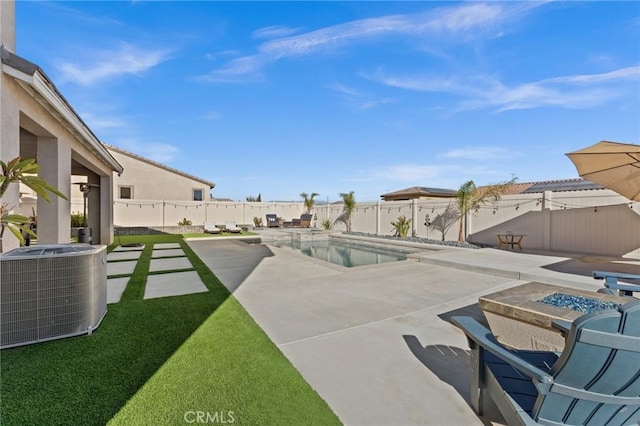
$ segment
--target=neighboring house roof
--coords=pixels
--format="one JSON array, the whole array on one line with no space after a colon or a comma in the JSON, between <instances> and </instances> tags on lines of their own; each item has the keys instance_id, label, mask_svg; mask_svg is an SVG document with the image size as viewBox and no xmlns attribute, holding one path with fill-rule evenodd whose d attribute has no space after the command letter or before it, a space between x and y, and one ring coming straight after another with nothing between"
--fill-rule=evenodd
<instances>
[{"instance_id":1,"label":"neighboring house roof","mask_svg":"<svg viewBox=\"0 0 640 426\"><path fill-rule=\"evenodd\" d=\"M138 155L118 147L112 145L104 144L107 149L149 164L173 173L208 185L211 190L215 187L215 183L178 170L155 161Z\"/></svg>"},{"instance_id":2,"label":"neighboring house roof","mask_svg":"<svg viewBox=\"0 0 640 426\"><path fill-rule=\"evenodd\" d=\"M581 190L606 189L602 185L580 178L570 179L549 181L537 182L534 183L522 193L537 193L547 191L576 191Z\"/></svg>"},{"instance_id":3,"label":"neighboring house roof","mask_svg":"<svg viewBox=\"0 0 640 426\"><path fill-rule=\"evenodd\" d=\"M562 191L594 190L601 189L605 189L602 185L580 178L569 179L545 181L520 183L516 183L509 186L503 195L510 195L534 193L541 193L547 191L551 191L555 192ZM448 198L455 197L457 190L420 187L412 187L381 195L384 201L395 201L406 200L423 197L431 197ZM477 190L481 191L487 186L479 186Z\"/></svg>"},{"instance_id":4,"label":"neighboring house roof","mask_svg":"<svg viewBox=\"0 0 640 426\"><path fill-rule=\"evenodd\" d=\"M401 200L405 200L423 197L442 198L448 198L455 197L457 191L455 190L438 188L420 187L412 187L381 195L381 197L384 201Z\"/></svg>"},{"instance_id":5,"label":"neighboring house roof","mask_svg":"<svg viewBox=\"0 0 640 426\"><path fill-rule=\"evenodd\" d=\"M516 183L510 186L503 195L527 194L534 193L542 193L546 191L558 192L563 191L595 190L600 189L605 189L602 185L580 178L576 178L572 179L568 179L545 181L522 183ZM483 186L477 188L482 191Z\"/></svg>"},{"instance_id":6,"label":"neighboring house roof","mask_svg":"<svg viewBox=\"0 0 640 426\"><path fill-rule=\"evenodd\" d=\"M0 54L2 65L2 72L12 77L39 103L47 110L84 145L115 172L122 173L124 169L107 150L86 124L75 111L49 78L39 66L15 54L1 45Z\"/></svg>"}]
</instances>

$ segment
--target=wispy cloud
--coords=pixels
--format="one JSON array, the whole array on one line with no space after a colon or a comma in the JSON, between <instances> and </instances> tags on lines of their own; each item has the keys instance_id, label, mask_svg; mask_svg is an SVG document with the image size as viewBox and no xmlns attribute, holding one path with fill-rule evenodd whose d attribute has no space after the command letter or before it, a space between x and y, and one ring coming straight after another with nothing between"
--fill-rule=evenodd
<instances>
[{"instance_id":1,"label":"wispy cloud","mask_svg":"<svg viewBox=\"0 0 640 426\"><path fill-rule=\"evenodd\" d=\"M519 156L520 154L511 150L496 146L470 146L448 150L443 155L444 158L471 160L481 160L500 159L511 158L515 156Z\"/></svg>"},{"instance_id":2,"label":"wispy cloud","mask_svg":"<svg viewBox=\"0 0 640 426\"><path fill-rule=\"evenodd\" d=\"M356 89L355 88L343 85L343 84L336 83L331 85L330 84L329 88L335 91L351 97L359 97L363 95Z\"/></svg>"},{"instance_id":3,"label":"wispy cloud","mask_svg":"<svg viewBox=\"0 0 640 426\"><path fill-rule=\"evenodd\" d=\"M179 148L173 145L162 143L149 143L144 145L144 148L140 151L142 155L148 158L161 163L168 163L175 159L178 154L179 154L180 150Z\"/></svg>"},{"instance_id":4,"label":"wispy cloud","mask_svg":"<svg viewBox=\"0 0 640 426\"><path fill-rule=\"evenodd\" d=\"M115 117L110 117L106 115L102 114L100 116L90 113L82 113L81 115L84 121L93 129L105 129L122 128L127 126L127 122L121 118Z\"/></svg>"},{"instance_id":5,"label":"wispy cloud","mask_svg":"<svg viewBox=\"0 0 640 426\"><path fill-rule=\"evenodd\" d=\"M222 117L220 113L216 111L209 111L202 115L202 118L205 120L217 120L221 118Z\"/></svg>"},{"instance_id":6,"label":"wispy cloud","mask_svg":"<svg viewBox=\"0 0 640 426\"><path fill-rule=\"evenodd\" d=\"M84 63L61 62L57 67L63 80L87 86L125 75L138 75L150 69L167 60L170 52L165 49L147 49L123 43L115 50L96 51L89 55L82 55L88 61Z\"/></svg>"},{"instance_id":7,"label":"wispy cloud","mask_svg":"<svg viewBox=\"0 0 640 426\"><path fill-rule=\"evenodd\" d=\"M368 77L372 80L388 86L416 91L446 93L458 96L461 100L455 110L468 110L489 108L499 112L517 109L527 109L552 106L578 109L601 105L629 92L620 88L620 85L631 83L636 87L640 79L640 66L632 66L604 73L557 77L509 86L492 76L452 76L442 77L431 75L416 75L406 76L386 74L380 70Z\"/></svg>"},{"instance_id":8,"label":"wispy cloud","mask_svg":"<svg viewBox=\"0 0 640 426\"><path fill-rule=\"evenodd\" d=\"M396 99L390 98L373 98L352 87L350 87L337 83L336 84L330 85L329 88L343 95L351 104L355 104L357 109L365 110L374 108L379 106L396 102Z\"/></svg>"},{"instance_id":9,"label":"wispy cloud","mask_svg":"<svg viewBox=\"0 0 640 426\"><path fill-rule=\"evenodd\" d=\"M252 35L253 38L271 39L275 38L286 37L294 34L300 31L299 28L294 28L282 26L268 26L254 31Z\"/></svg>"},{"instance_id":10,"label":"wispy cloud","mask_svg":"<svg viewBox=\"0 0 640 426\"><path fill-rule=\"evenodd\" d=\"M459 169L457 165L442 165L420 164L399 164L365 171L361 173L359 177L354 178L354 181L381 181L410 182L417 183L427 181L445 176Z\"/></svg>"},{"instance_id":11,"label":"wispy cloud","mask_svg":"<svg viewBox=\"0 0 640 426\"><path fill-rule=\"evenodd\" d=\"M226 58L235 56L239 56L242 52L235 50L227 50L223 51L214 53L206 53L205 58L212 61L217 60L222 58Z\"/></svg>"},{"instance_id":12,"label":"wispy cloud","mask_svg":"<svg viewBox=\"0 0 640 426\"><path fill-rule=\"evenodd\" d=\"M180 153L180 148L170 144L159 142L152 142L129 138L124 138L117 141L116 145L124 149L154 161L165 164L170 163L178 157Z\"/></svg>"},{"instance_id":13,"label":"wispy cloud","mask_svg":"<svg viewBox=\"0 0 640 426\"><path fill-rule=\"evenodd\" d=\"M234 82L260 78L262 68L267 64L286 58L298 57L325 52L330 52L356 43L369 42L390 36L402 36L423 41L431 36L434 40L442 36L448 36L452 39L463 41L468 35L490 30L491 38L496 36L495 28L505 21L540 3L523 2L511 3L475 3L471 2L451 7L443 7L416 14L392 15L356 20L292 36L276 38L259 45L256 53L236 59L200 78L212 82Z\"/></svg>"}]
</instances>

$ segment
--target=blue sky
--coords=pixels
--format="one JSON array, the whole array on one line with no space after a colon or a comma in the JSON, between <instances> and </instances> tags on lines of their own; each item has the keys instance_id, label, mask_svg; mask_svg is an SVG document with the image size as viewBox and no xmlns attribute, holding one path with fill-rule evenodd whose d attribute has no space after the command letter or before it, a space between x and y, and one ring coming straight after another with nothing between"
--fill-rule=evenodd
<instances>
[{"instance_id":1,"label":"blue sky","mask_svg":"<svg viewBox=\"0 0 640 426\"><path fill-rule=\"evenodd\" d=\"M339 193L354 191L357 201L376 201L382 193L413 186L456 189L470 178L479 185L516 178L521 182L578 177L565 153L605 140L640 144L640 2L608 2L246 2L55 2L17 1L16 6L16 53L41 66L100 140L216 183L213 196L240 200L261 194L263 200L299 200L301 191L321 193L319 199L336 201Z\"/></svg>"}]
</instances>

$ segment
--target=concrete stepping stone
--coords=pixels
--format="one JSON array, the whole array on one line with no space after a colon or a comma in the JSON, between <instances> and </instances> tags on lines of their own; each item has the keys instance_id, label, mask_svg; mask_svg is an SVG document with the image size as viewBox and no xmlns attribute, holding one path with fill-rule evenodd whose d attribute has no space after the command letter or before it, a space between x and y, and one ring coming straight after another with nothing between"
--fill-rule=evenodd
<instances>
[{"instance_id":1,"label":"concrete stepping stone","mask_svg":"<svg viewBox=\"0 0 640 426\"><path fill-rule=\"evenodd\" d=\"M152 253L152 258L172 257L173 256L185 256L185 255L184 251L180 248L176 249L168 249L158 250L154 249Z\"/></svg>"},{"instance_id":2,"label":"concrete stepping stone","mask_svg":"<svg viewBox=\"0 0 640 426\"><path fill-rule=\"evenodd\" d=\"M180 244L178 243L157 243L159 244L154 244L154 249L173 249L180 248Z\"/></svg>"},{"instance_id":3,"label":"concrete stepping stone","mask_svg":"<svg viewBox=\"0 0 640 426\"><path fill-rule=\"evenodd\" d=\"M137 259L141 256L142 252L143 251L127 251L115 252L116 251L109 253L107 256L107 261L122 260L128 260Z\"/></svg>"},{"instance_id":4,"label":"concrete stepping stone","mask_svg":"<svg viewBox=\"0 0 640 426\"><path fill-rule=\"evenodd\" d=\"M203 284L196 270L188 272L181 272L153 275L148 276L145 290L144 299L158 298L162 297L182 295L206 292L208 291L207 287Z\"/></svg>"},{"instance_id":5,"label":"concrete stepping stone","mask_svg":"<svg viewBox=\"0 0 640 426\"><path fill-rule=\"evenodd\" d=\"M119 246L114 249L113 252L133 251L141 251L144 249L144 245L140 245L142 246Z\"/></svg>"},{"instance_id":6,"label":"concrete stepping stone","mask_svg":"<svg viewBox=\"0 0 640 426\"><path fill-rule=\"evenodd\" d=\"M110 304L119 302L126 287L129 281L129 277L124 277L122 278L112 278L107 280L107 303Z\"/></svg>"},{"instance_id":7,"label":"concrete stepping stone","mask_svg":"<svg viewBox=\"0 0 640 426\"><path fill-rule=\"evenodd\" d=\"M137 264L136 260L131 261L113 262L107 262L107 276L120 275L131 275L133 272Z\"/></svg>"},{"instance_id":8,"label":"concrete stepping stone","mask_svg":"<svg viewBox=\"0 0 640 426\"><path fill-rule=\"evenodd\" d=\"M180 257L178 258L155 259L151 259L149 272L168 271L180 269L189 269L193 268L192 264L187 257Z\"/></svg>"}]
</instances>

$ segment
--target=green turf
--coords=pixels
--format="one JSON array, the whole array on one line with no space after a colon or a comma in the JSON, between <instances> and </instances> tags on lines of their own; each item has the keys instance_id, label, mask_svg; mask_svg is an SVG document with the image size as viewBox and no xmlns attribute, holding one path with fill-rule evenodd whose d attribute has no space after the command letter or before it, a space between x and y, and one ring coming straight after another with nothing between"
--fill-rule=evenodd
<instances>
[{"instance_id":1,"label":"green turf","mask_svg":"<svg viewBox=\"0 0 640 426\"><path fill-rule=\"evenodd\" d=\"M120 303L108 305L108 315L93 335L4 350L0 354L0 425L46 424L51 425L99 425L109 423L120 425L146 425L185 424L200 415L209 422L260 425L340 424L336 416L234 298L182 240L182 236L122 236L122 243L134 241L146 243L145 249ZM210 292L190 295L142 300L152 243L179 242Z\"/></svg>"}]
</instances>

